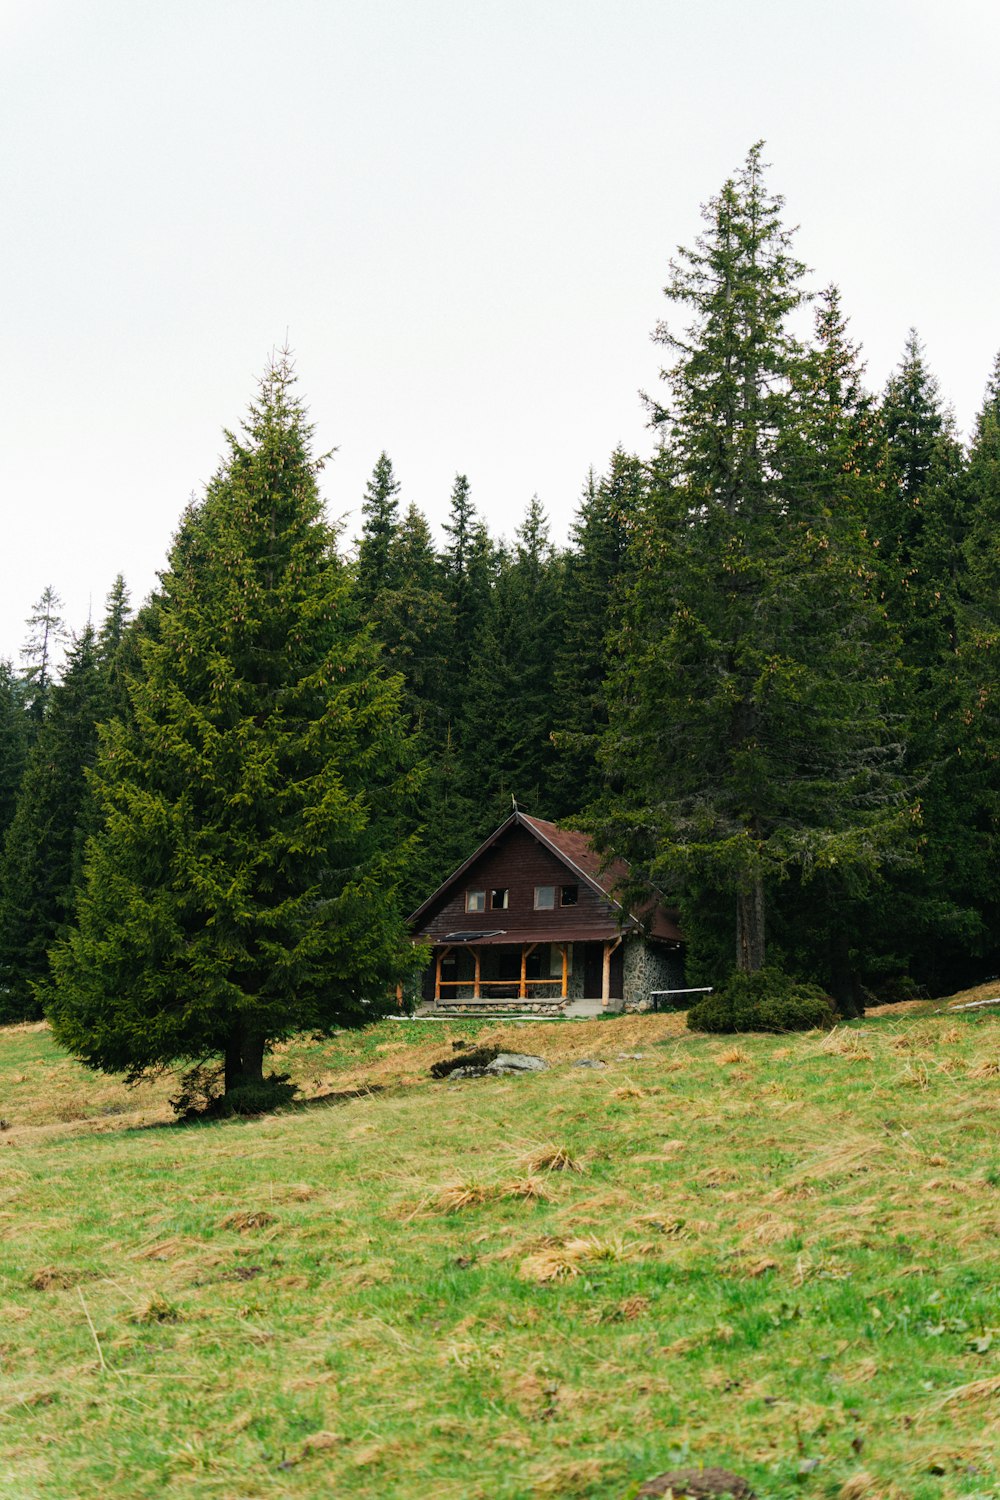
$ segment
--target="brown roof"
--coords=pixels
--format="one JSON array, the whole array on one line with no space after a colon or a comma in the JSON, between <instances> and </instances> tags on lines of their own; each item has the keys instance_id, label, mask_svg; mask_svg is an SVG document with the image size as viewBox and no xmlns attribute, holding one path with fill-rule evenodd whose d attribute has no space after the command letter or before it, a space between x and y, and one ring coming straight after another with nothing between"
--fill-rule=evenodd
<instances>
[{"instance_id":1,"label":"brown roof","mask_svg":"<svg viewBox=\"0 0 1000 1500\"><path fill-rule=\"evenodd\" d=\"M643 925L652 937L675 942L684 941L673 913L667 910L652 894L649 902L633 912L626 912L614 890L626 882L629 876L629 866L624 860L612 855L606 862L594 848L586 834L575 830L562 829L552 822L534 817L516 809L421 905L409 918L409 925L417 926L422 916L444 891L511 828L518 825L525 827L556 856L621 911L620 925ZM518 943L522 937L516 933L508 932L479 941L497 943ZM560 941L566 933L547 938L533 931L529 941ZM617 928L607 931L603 927L592 934L596 940L616 935Z\"/></svg>"}]
</instances>

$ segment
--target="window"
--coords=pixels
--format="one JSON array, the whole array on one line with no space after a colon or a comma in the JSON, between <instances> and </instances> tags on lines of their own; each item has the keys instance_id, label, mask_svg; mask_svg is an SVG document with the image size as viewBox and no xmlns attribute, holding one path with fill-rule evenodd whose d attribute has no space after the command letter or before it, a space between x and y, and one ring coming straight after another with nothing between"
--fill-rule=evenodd
<instances>
[{"instance_id":1,"label":"window","mask_svg":"<svg viewBox=\"0 0 1000 1500\"><path fill-rule=\"evenodd\" d=\"M466 912L482 912L486 910L485 906L486 896L485 891L476 891L470 890L466 892Z\"/></svg>"},{"instance_id":2,"label":"window","mask_svg":"<svg viewBox=\"0 0 1000 1500\"><path fill-rule=\"evenodd\" d=\"M578 903L578 886L574 884L572 885L563 885L561 888L561 895L560 904L564 907L576 906Z\"/></svg>"},{"instance_id":3,"label":"window","mask_svg":"<svg viewBox=\"0 0 1000 1500\"><path fill-rule=\"evenodd\" d=\"M508 909L508 902L509 892L507 888L501 888L492 890L490 904L491 910L504 910Z\"/></svg>"},{"instance_id":4,"label":"window","mask_svg":"<svg viewBox=\"0 0 1000 1500\"><path fill-rule=\"evenodd\" d=\"M555 886L537 886L534 890L534 909L539 910L550 910L555 908Z\"/></svg>"}]
</instances>

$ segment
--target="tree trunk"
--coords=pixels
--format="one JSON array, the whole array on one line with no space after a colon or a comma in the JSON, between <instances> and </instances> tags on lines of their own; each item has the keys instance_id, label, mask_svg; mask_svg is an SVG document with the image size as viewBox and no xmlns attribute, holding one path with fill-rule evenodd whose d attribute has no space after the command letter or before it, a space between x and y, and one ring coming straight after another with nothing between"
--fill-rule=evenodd
<instances>
[{"instance_id":1,"label":"tree trunk","mask_svg":"<svg viewBox=\"0 0 1000 1500\"><path fill-rule=\"evenodd\" d=\"M751 883L737 892L737 911L736 954L737 970L746 973L754 973L763 967L765 960L765 914L763 880L759 875L752 877Z\"/></svg>"},{"instance_id":2,"label":"tree trunk","mask_svg":"<svg viewBox=\"0 0 1000 1500\"><path fill-rule=\"evenodd\" d=\"M864 1017L864 996L858 976L850 962L850 950L848 936L844 929L832 931L829 940L829 968L832 994L840 1015L848 1019Z\"/></svg>"},{"instance_id":3,"label":"tree trunk","mask_svg":"<svg viewBox=\"0 0 1000 1500\"><path fill-rule=\"evenodd\" d=\"M248 1084L263 1085L263 1068L264 1038L250 1032L243 1023L235 1023L225 1046L225 1091L227 1095L235 1089Z\"/></svg>"}]
</instances>

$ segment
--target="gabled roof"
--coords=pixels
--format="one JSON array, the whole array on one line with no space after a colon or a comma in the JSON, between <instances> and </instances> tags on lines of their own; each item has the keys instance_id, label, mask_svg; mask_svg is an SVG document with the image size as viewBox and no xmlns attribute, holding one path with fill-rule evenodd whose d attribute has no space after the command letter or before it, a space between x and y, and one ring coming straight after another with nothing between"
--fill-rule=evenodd
<instances>
[{"instance_id":1,"label":"gabled roof","mask_svg":"<svg viewBox=\"0 0 1000 1500\"><path fill-rule=\"evenodd\" d=\"M675 942L684 940L673 916L654 897L649 904L638 912L627 912L613 891L627 880L630 870L626 862L613 855L606 863L583 832L558 828L553 822L530 816L517 808L407 919L411 927L417 927L425 913L491 848L516 825L525 828L575 875L619 910L621 926L645 926L651 936Z\"/></svg>"}]
</instances>

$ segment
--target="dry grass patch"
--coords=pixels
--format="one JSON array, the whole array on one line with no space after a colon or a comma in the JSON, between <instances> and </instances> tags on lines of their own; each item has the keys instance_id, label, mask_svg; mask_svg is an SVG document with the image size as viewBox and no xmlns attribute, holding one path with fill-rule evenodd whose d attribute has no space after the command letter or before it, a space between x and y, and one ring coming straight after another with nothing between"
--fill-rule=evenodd
<instances>
[{"instance_id":1,"label":"dry grass patch","mask_svg":"<svg viewBox=\"0 0 1000 1500\"><path fill-rule=\"evenodd\" d=\"M841 1177L849 1177L868 1171L885 1149L881 1141L865 1136L854 1136L844 1141L832 1150L825 1151L806 1162L786 1179L786 1186L831 1180Z\"/></svg>"},{"instance_id":2,"label":"dry grass patch","mask_svg":"<svg viewBox=\"0 0 1000 1500\"><path fill-rule=\"evenodd\" d=\"M532 1495L541 1500L573 1500L577 1497L586 1497L594 1492L594 1487L606 1475L606 1465L597 1459L571 1461L539 1472L532 1485Z\"/></svg>"},{"instance_id":3,"label":"dry grass patch","mask_svg":"<svg viewBox=\"0 0 1000 1500\"><path fill-rule=\"evenodd\" d=\"M526 1177L508 1182L502 1185L499 1190L502 1196L527 1200L544 1201L550 1200L552 1195L544 1182L536 1177Z\"/></svg>"},{"instance_id":4,"label":"dry grass patch","mask_svg":"<svg viewBox=\"0 0 1000 1500\"><path fill-rule=\"evenodd\" d=\"M455 1213L481 1206L500 1194L497 1186L474 1181L450 1183L436 1191L427 1202L430 1208L437 1213Z\"/></svg>"},{"instance_id":5,"label":"dry grass patch","mask_svg":"<svg viewBox=\"0 0 1000 1500\"><path fill-rule=\"evenodd\" d=\"M840 1056L852 1061L872 1061L874 1054L866 1044L866 1039L857 1032L837 1028L825 1035L816 1050L821 1054Z\"/></svg>"},{"instance_id":6,"label":"dry grass patch","mask_svg":"<svg viewBox=\"0 0 1000 1500\"><path fill-rule=\"evenodd\" d=\"M70 1268L46 1266L30 1274L28 1284L33 1290L40 1291L66 1290L92 1278L93 1273Z\"/></svg>"},{"instance_id":7,"label":"dry grass patch","mask_svg":"<svg viewBox=\"0 0 1000 1500\"><path fill-rule=\"evenodd\" d=\"M766 1212L741 1221L739 1228L744 1229L741 1245L743 1249L751 1249L757 1246L766 1246L791 1238L797 1231L797 1226L790 1220Z\"/></svg>"},{"instance_id":8,"label":"dry grass patch","mask_svg":"<svg viewBox=\"0 0 1000 1500\"><path fill-rule=\"evenodd\" d=\"M268 1211L259 1209L255 1210L236 1210L226 1215L218 1224L221 1229L233 1230L239 1233L247 1233L270 1227L278 1222L276 1216Z\"/></svg>"},{"instance_id":9,"label":"dry grass patch","mask_svg":"<svg viewBox=\"0 0 1000 1500\"><path fill-rule=\"evenodd\" d=\"M648 1091L634 1084L626 1084L612 1090L610 1097L620 1101L629 1101L642 1099L648 1096Z\"/></svg>"},{"instance_id":10,"label":"dry grass patch","mask_svg":"<svg viewBox=\"0 0 1000 1500\"><path fill-rule=\"evenodd\" d=\"M586 1268L602 1262L606 1263L626 1260L650 1253L652 1247L648 1244L627 1242L621 1238L602 1239L595 1236L584 1236L562 1240L550 1241L524 1258L519 1269L520 1278L528 1281L545 1282L577 1276Z\"/></svg>"},{"instance_id":11,"label":"dry grass patch","mask_svg":"<svg viewBox=\"0 0 1000 1500\"><path fill-rule=\"evenodd\" d=\"M154 1296L146 1301L130 1316L129 1321L139 1325L172 1324L181 1321L181 1313L175 1305L161 1296Z\"/></svg>"},{"instance_id":12,"label":"dry grass patch","mask_svg":"<svg viewBox=\"0 0 1000 1500\"><path fill-rule=\"evenodd\" d=\"M567 1172L582 1173L583 1169L581 1162L573 1157L563 1146L546 1145L533 1150L524 1160L526 1165L531 1172L536 1173Z\"/></svg>"},{"instance_id":13,"label":"dry grass patch","mask_svg":"<svg viewBox=\"0 0 1000 1500\"><path fill-rule=\"evenodd\" d=\"M991 1402L996 1398L1000 1398L1000 1374L960 1385L939 1398L933 1405L943 1407L958 1403L968 1403Z\"/></svg>"}]
</instances>

